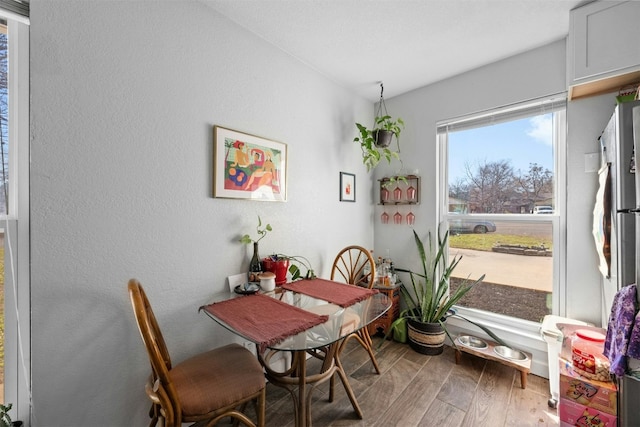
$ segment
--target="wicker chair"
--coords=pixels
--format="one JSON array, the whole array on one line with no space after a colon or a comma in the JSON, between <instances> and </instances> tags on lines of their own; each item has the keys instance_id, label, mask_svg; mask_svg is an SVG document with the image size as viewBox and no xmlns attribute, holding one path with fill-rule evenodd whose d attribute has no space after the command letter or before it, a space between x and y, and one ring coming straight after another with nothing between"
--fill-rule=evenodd
<instances>
[{"instance_id":1,"label":"wicker chair","mask_svg":"<svg viewBox=\"0 0 640 427\"><path fill-rule=\"evenodd\" d=\"M338 281L353 285L362 286L370 289L374 286L376 270L375 262L370 252L361 246L353 245L346 247L339 252L334 261L331 273L331 280ZM344 340L338 352L339 355L349 339L356 338L368 353L377 374L381 373L373 351L373 343L368 333L367 328L361 328ZM368 271L365 267L369 266Z\"/></svg>"},{"instance_id":2,"label":"wicker chair","mask_svg":"<svg viewBox=\"0 0 640 427\"><path fill-rule=\"evenodd\" d=\"M173 366L164 340L144 290L137 280L131 279L128 284L129 294L140 333L151 363L152 371L145 388L148 396L152 402L150 413L151 421L150 426L154 426L162 419L164 427L180 427L182 423L195 423L199 426L212 426L225 417L231 417L236 425L240 422L248 426L256 427L255 423L243 413L248 402L254 402L257 418L257 426L264 427L265 419L265 380L262 367L255 356L248 350L237 344L228 345L196 355Z\"/></svg>"}]
</instances>

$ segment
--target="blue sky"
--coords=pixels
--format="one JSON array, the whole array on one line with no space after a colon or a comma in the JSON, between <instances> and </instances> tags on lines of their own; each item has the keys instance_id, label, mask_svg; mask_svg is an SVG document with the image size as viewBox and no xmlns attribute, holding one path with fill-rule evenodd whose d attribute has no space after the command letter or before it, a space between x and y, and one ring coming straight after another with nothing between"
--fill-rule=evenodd
<instances>
[{"instance_id":1,"label":"blue sky","mask_svg":"<svg viewBox=\"0 0 640 427\"><path fill-rule=\"evenodd\" d=\"M553 172L552 118L551 114L537 116L475 129L449 133L449 182L454 183L458 177L462 178L466 177L465 168L465 162L471 165L471 169L475 171L479 163L505 160L509 161L515 172L519 170L524 173L528 171L530 163L537 163Z\"/></svg>"}]
</instances>

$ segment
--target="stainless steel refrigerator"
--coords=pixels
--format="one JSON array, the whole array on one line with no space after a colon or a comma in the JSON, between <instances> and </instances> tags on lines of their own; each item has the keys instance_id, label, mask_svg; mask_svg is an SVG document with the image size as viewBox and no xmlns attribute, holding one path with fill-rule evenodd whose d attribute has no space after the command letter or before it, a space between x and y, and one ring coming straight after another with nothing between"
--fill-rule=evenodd
<instances>
[{"instance_id":1,"label":"stainless steel refrigerator","mask_svg":"<svg viewBox=\"0 0 640 427\"><path fill-rule=\"evenodd\" d=\"M636 180L634 150L633 108L640 105L640 100L617 105L614 112L600 138L603 166L608 165L610 204L607 209L610 213L610 233L609 246L610 258L608 274L603 274L603 293L602 324L606 327L614 296L617 291L623 287L636 282L636 218L635 211L637 207L636 200Z\"/></svg>"},{"instance_id":2,"label":"stainless steel refrigerator","mask_svg":"<svg viewBox=\"0 0 640 427\"><path fill-rule=\"evenodd\" d=\"M636 254L640 254L640 237L636 231L640 231L640 170L636 173L635 153L640 153L640 101L618 104L600 139L602 154L603 170L608 167L608 199L605 203L610 214L610 237L607 250L610 254L608 274L603 271L602 292L602 327L607 327L614 296L622 287L639 282L640 267ZM626 374L619 382L618 411L618 426L623 427L640 426L640 381ZM639 361L629 360L629 365L633 367Z\"/></svg>"}]
</instances>

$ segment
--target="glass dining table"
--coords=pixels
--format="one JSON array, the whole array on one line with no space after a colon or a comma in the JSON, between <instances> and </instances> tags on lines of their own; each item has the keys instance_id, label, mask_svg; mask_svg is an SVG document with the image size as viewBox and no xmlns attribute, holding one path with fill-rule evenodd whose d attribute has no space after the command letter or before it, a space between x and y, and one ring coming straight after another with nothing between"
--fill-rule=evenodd
<instances>
[{"instance_id":1,"label":"glass dining table","mask_svg":"<svg viewBox=\"0 0 640 427\"><path fill-rule=\"evenodd\" d=\"M258 358L264 367L266 378L273 384L288 390L294 402L295 426L311 426L310 402L313 389L331 379L329 401L333 401L334 373L339 376L349 399L357 416L362 420L363 414L348 380L339 357L349 336L368 325L384 314L391 307L391 300L385 295L376 291L321 279L294 282L293 286L283 285L274 291L252 295L240 295L234 292L226 292L214 295L209 304L201 308L209 317L225 328L244 339L256 344ZM290 364L281 369L274 369L272 359L282 351L291 354ZM310 357L320 358L320 365L308 372L306 360ZM350 293L348 298L335 297L343 291ZM358 298L349 298L355 294Z\"/></svg>"}]
</instances>

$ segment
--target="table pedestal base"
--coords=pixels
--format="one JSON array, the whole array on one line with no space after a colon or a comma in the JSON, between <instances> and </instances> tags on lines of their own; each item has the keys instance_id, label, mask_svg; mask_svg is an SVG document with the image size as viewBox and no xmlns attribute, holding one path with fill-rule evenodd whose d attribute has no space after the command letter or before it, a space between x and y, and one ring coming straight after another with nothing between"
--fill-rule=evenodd
<instances>
[{"instance_id":1,"label":"table pedestal base","mask_svg":"<svg viewBox=\"0 0 640 427\"><path fill-rule=\"evenodd\" d=\"M339 375L351 403L358 417L362 419L363 415L338 356L337 350L341 342L336 342L326 348L319 373L307 375L307 352L303 350L299 351L292 351L292 360L291 367L280 372L270 369L269 361L278 351L268 351L263 355L257 355L264 366L267 380L276 386L284 388L291 394L294 403L295 427L311 427L311 417L310 408L312 392L317 386L332 378L336 373ZM329 400L333 402L333 395L331 391Z\"/></svg>"}]
</instances>

